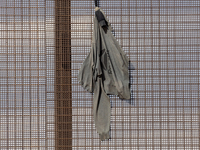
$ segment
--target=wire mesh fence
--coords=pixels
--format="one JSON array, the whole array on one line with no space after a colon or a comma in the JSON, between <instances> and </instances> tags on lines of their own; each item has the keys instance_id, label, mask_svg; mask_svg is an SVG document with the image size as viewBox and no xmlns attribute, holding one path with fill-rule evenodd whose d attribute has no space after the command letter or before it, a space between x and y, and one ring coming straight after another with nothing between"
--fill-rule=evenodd
<instances>
[{"instance_id":1,"label":"wire mesh fence","mask_svg":"<svg viewBox=\"0 0 200 150\"><path fill-rule=\"evenodd\" d=\"M199 101L200 53L199 55L200 41L200 0L192 0L100 0L99 5L107 16L113 28L113 33L130 60L129 67L131 94L131 100L122 100L115 96L110 96L111 104L111 138L107 141L100 141L93 119L93 96L82 88L77 79L78 71L90 50L91 46L94 12L95 6L93 0L73 0L69 1L63 0L0 0L0 121L0 149L4 150L9 149L85 149L89 150L96 149L145 149L149 150L160 149L164 150L171 149L193 149L199 150L200 138L199 124L200 118Z\"/></svg>"}]
</instances>

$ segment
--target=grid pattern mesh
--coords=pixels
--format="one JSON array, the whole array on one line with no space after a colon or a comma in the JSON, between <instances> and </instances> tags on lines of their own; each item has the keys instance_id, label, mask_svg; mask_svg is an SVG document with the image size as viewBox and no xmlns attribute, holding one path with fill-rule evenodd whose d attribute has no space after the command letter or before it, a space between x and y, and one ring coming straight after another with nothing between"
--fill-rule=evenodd
<instances>
[{"instance_id":1,"label":"grid pattern mesh","mask_svg":"<svg viewBox=\"0 0 200 150\"><path fill-rule=\"evenodd\" d=\"M0 0L0 149L3 150L22 150L35 149L33 150L51 149L55 148L55 141L54 96L54 70L55 40L54 35L55 21L55 2L47 0Z\"/></svg>"},{"instance_id":2,"label":"grid pattern mesh","mask_svg":"<svg viewBox=\"0 0 200 150\"><path fill-rule=\"evenodd\" d=\"M107 16L114 30L115 36L126 53L130 60L129 70L131 79L131 101L120 100L117 96L111 96L111 140L100 142L99 137L95 129L92 112L92 104L93 96L84 90L78 83L77 78L78 70L88 54L90 50L91 43L94 12L94 1L90 1L71 0L71 12L72 32L71 36L72 68L72 108L73 118L72 126L73 130L72 135L73 145L74 149L120 149L146 149L150 150L183 149L199 149L199 80L199 69L200 17L200 0L192 0L188 1L184 0L100 0L100 6Z\"/></svg>"},{"instance_id":3,"label":"grid pattern mesh","mask_svg":"<svg viewBox=\"0 0 200 150\"><path fill-rule=\"evenodd\" d=\"M91 44L94 12L94 0L0 0L0 146L0 150L23 149L58 149L62 150L69 149L79 150L106 149L115 150L130 149L165 150L188 149L199 150L200 140L200 115L199 90L200 64L199 60L200 36L200 0L100 0L100 5L107 16L114 30L113 33L130 60L129 68L131 88L131 100L121 100L116 96L110 96L111 104L111 140L101 142L95 128L92 113L92 104L93 96L82 88L77 80L78 70L89 52Z\"/></svg>"}]
</instances>

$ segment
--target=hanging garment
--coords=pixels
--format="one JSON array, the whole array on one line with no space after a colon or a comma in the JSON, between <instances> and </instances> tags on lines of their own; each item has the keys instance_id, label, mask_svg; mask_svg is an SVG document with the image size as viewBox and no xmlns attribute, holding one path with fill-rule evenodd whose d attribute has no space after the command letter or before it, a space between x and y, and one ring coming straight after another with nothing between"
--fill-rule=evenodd
<instances>
[{"instance_id":1,"label":"hanging garment","mask_svg":"<svg viewBox=\"0 0 200 150\"><path fill-rule=\"evenodd\" d=\"M86 58L81 67L79 71L78 78L79 82L83 87L85 89L89 92L94 93L93 102L93 111L95 126L100 136L101 140L110 139L109 129L110 131L110 100L108 95L118 95L122 99L130 99L130 95L129 76L128 69L129 61L125 53L121 48L115 37L114 37L112 33L112 29L109 22L104 13L100 8L96 7L95 10L94 24L92 41L91 50L89 54Z\"/></svg>"}]
</instances>

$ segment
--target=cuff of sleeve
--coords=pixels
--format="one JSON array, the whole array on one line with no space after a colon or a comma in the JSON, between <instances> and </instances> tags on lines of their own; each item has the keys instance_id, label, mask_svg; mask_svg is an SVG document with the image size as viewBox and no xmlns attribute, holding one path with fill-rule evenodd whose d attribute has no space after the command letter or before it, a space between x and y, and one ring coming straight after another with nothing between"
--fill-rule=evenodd
<instances>
[{"instance_id":1,"label":"cuff of sleeve","mask_svg":"<svg viewBox=\"0 0 200 150\"><path fill-rule=\"evenodd\" d=\"M108 139L110 139L110 137L109 133L110 132L106 133L99 134L101 141Z\"/></svg>"}]
</instances>

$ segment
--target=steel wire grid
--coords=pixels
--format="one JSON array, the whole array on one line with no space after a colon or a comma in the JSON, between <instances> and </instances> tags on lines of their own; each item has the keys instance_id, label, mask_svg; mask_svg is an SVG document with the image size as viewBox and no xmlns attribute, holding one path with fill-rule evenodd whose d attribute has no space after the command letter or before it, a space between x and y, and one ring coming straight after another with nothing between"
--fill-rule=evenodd
<instances>
[{"instance_id":1,"label":"steel wire grid","mask_svg":"<svg viewBox=\"0 0 200 150\"><path fill-rule=\"evenodd\" d=\"M131 89L131 100L121 100L116 96L110 96L112 106L111 111L111 139L107 141L100 141L93 122L92 105L93 96L82 88L77 80L78 69L90 51L95 6L93 0L9 0L0 0L0 128L0 150L29 149L57 149L62 150L69 149L80 150L84 149L88 150L99 149L126 150L130 149L155 150L199 149L200 140L199 122L200 118L199 103L200 98L199 91L200 64L199 60L200 34L200 0L100 0L99 4L107 16L114 30L113 33L130 60L129 68Z\"/></svg>"}]
</instances>

